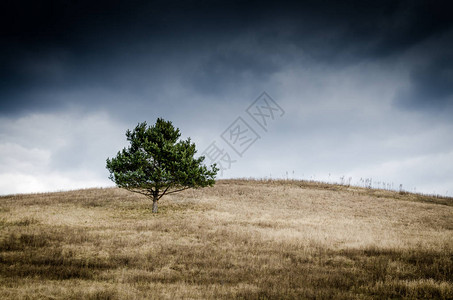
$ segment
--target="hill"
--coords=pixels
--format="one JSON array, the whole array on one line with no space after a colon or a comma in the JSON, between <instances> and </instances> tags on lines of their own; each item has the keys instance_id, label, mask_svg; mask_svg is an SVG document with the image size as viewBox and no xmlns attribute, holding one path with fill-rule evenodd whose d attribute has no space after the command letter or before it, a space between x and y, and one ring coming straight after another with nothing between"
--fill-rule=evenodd
<instances>
[{"instance_id":1,"label":"hill","mask_svg":"<svg viewBox=\"0 0 453 300\"><path fill-rule=\"evenodd\" d=\"M116 188L81 190L55 193L0 196L0 299L204 299L235 298L246 299L321 298L349 299L422 298L453 299L453 199L298 181L221 180L212 188L187 191L162 198L158 214L152 214L150 201L144 197Z\"/></svg>"}]
</instances>

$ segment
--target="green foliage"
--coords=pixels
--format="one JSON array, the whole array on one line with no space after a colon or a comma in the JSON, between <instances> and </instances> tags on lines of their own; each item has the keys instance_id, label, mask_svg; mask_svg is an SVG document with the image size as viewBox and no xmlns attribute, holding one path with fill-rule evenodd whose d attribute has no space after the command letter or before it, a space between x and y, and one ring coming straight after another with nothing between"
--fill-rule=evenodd
<instances>
[{"instance_id":1,"label":"green foliage","mask_svg":"<svg viewBox=\"0 0 453 300\"><path fill-rule=\"evenodd\" d=\"M218 170L214 163L209 170L203 163L204 157L195 158L196 148L189 138L185 140L179 140L181 135L179 129L174 127L171 122L158 118L154 126L147 126L147 122L139 123L133 131L127 130L126 136L131 145L118 152L116 157L106 161L106 166L110 173L109 178L119 187L151 197L156 201L166 194L177 192L190 188L197 188L211 186L215 183L215 176Z\"/></svg>"}]
</instances>

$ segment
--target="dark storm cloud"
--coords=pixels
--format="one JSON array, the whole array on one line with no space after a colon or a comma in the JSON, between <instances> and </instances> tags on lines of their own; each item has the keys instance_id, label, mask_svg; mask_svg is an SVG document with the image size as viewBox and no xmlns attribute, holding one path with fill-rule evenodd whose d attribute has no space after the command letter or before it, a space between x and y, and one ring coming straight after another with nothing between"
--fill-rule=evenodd
<instances>
[{"instance_id":1,"label":"dark storm cloud","mask_svg":"<svg viewBox=\"0 0 453 300\"><path fill-rule=\"evenodd\" d=\"M453 108L453 55L451 51L453 48L453 30L446 34L435 39L415 56L415 66L411 69L409 86L399 91L395 98L395 104L402 109L421 110L438 113L444 111L449 114L447 118L451 119L451 111Z\"/></svg>"},{"instance_id":2,"label":"dark storm cloud","mask_svg":"<svg viewBox=\"0 0 453 300\"><path fill-rule=\"evenodd\" d=\"M436 59L425 66L413 70L411 76L410 87L399 92L395 100L398 106L402 108L417 109L432 111L437 111L448 108L452 109L453 103L453 56L437 59Z\"/></svg>"},{"instance_id":3,"label":"dark storm cloud","mask_svg":"<svg viewBox=\"0 0 453 300\"><path fill-rule=\"evenodd\" d=\"M276 63L259 56L255 56L250 53L243 53L236 51L226 52L214 53L201 62L199 66L192 75L188 83L199 93L206 93L215 95L217 93L233 89L234 87L246 82L252 83L252 81L256 81L265 80L268 74L271 74L281 69Z\"/></svg>"},{"instance_id":4,"label":"dark storm cloud","mask_svg":"<svg viewBox=\"0 0 453 300\"><path fill-rule=\"evenodd\" d=\"M69 100L94 107L117 102L107 94L101 96L92 94L91 90L123 91L134 102L140 102L149 97L149 89L158 94L164 86L173 84L173 80L180 80L184 87L200 94L223 94L234 88L258 82L289 66L317 63L338 67L363 61L398 55L429 38L451 29L452 22L446 1L306 1L300 2L230 1L8 1L2 3L0 55L0 114L13 114L39 110L63 109ZM432 64L431 68L414 72L412 93L419 95L418 103L424 103L433 91L422 86L428 84L424 72L434 74L446 65ZM80 93L88 91L77 100L65 98L65 93ZM427 94L417 93L420 88Z\"/></svg>"}]
</instances>

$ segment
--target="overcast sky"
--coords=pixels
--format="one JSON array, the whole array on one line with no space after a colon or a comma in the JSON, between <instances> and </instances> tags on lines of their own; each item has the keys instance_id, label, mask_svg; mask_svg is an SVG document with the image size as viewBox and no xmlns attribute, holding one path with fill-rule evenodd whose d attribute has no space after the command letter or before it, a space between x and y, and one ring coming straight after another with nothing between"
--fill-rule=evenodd
<instances>
[{"instance_id":1,"label":"overcast sky","mask_svg":"<svg viewBox=\"0 0 453 300\"><path fill-rule=\"evenodd\" d=\"M338 182L342 180L363 185L366 178L372 178L373 186L402 187L408 191L453 195L453 18L447 1L271 1L22 1L3 1L0 6L0 194L53 191L80 188L111 186L104 161L126 145L125 131L144 121L153 124L159 116L169 120L196 143L199 153L220 153L225 170L219 177L292 178ZM233 140L235 129L247 130L248 136ZM221 152L208 152L214 147Z\"/></svg>"}]
</instances>

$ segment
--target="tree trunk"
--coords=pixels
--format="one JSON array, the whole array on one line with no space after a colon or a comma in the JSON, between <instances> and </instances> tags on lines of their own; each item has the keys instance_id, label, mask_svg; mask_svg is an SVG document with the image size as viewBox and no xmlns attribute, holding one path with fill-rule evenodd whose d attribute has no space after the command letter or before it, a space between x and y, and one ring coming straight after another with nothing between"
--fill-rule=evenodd
<instances>
[{"instance_id":1,"label":"tree trunk","mask_svg":"<svg viewBox=\"0 0 453 300\"><path fill-rule=\"evenodd\" d=\"M157 198L159 197L155 196L153 198L153 202L152 211L153 213L157 213L158 211L158 200Z\"/></svg>"}]
</instances>

